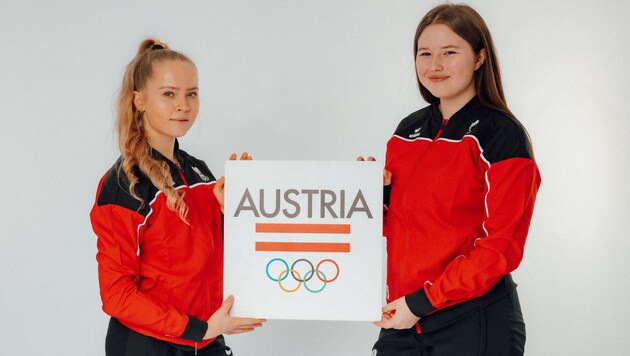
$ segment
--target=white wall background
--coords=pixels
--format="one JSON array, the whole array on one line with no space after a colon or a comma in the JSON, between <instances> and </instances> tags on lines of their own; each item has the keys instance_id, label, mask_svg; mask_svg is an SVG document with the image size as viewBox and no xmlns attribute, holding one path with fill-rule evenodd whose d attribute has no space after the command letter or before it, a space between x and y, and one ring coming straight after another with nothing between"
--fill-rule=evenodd
<instances>
[{"instance_id":1,"label":"white wall background","mask_svg":"<svg viewBox=\"0 0 630 356\"><path fill-rule=\"evenodd\" d=\"M199 67L202 105L198 122L181 144L186 150L204 159L218 176L223 174L223 161L231 152L247 150L260 159L349 160L360 154L372 154L383 160L386 141L401 118L424 105L416 91L411 46L417 21L439 1L295 0L84 1L0 0L0 287L0 354L103 355L107 317L100 309L95 258L96 242L88 218L98 180L117 157L113 126L115 97L124 68L145 36L156 36L192 57ZM626 333L630 312L630 280L628 276L630 175L627 138L630 133L627 104L630 80L630 5L622 0L593 1L469 0L487 20L498 46L509 104L531 133L543 179L524 261L515 274L528 329L527 355L623 355L630 347ZM367 323L269 321L261 331L227 339L238 355L368 355L379 330Z\"/></svg>"}]
</instances>

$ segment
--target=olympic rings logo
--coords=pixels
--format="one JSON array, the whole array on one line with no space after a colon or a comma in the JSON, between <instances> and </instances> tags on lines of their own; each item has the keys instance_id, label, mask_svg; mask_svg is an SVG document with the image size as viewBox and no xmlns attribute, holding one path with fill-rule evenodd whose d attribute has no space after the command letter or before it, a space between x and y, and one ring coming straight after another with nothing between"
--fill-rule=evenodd
<instances>
[{"instance_id":1,"label":"olympic rings logo","mask_svg":"<svg viewBox=\"0 0 630 356\"><path fill-rule=\"evenodd\" d=\"M266 264L266 276L272 281L277 283L281 290L288 293L296 292L303 285L306 290L312 293L319 293L323 291L327 284L335 281L339 276L340 269L337 263L331 259L323 259L314 267L312 262L303 258L298 259L292 263L290 267L284 259L280 258L274 258ZM332 278L328 278L321 269L325 263L332 264L336 270L336 272ZM279 263L284 266L284 268L275 279L270 273L270 267L274 262ZM283 282L290 274L297 284L294 288L290 289L283 285ZM314 276L323 283L319 289L315 289L308 285L307 282L312 281ZM305 275L300 274L295 266L301 262L303 264L307 264L309 269L307 269Z\"/></svg>"}]
</instances>

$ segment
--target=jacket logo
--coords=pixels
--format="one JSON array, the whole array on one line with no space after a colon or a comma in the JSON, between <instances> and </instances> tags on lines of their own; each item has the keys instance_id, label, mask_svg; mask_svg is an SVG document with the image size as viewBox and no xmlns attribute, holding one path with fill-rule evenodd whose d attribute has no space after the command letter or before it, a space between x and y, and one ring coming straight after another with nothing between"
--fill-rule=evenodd
<instances>
[{"instance_id":1,"label":"jacket logo","mask_svg":"<svg viewBox=\"0 0 630 356\"><path fill-rule=\"evenodd\" d=\"M418 127L420 128L415 129L413 134L411 134L410 133L409 138L416 138L420 136L421 135L421 131L422 127Z\"/></svg>"},{"instance_id":2,"label":"jacket logo","mask_svg":"<svg viewBox=\"0 0 630 356\"><path fill-rule=\"evenodd\" d=\"M192 168L199 176L204 182L209 182L210 178L202 173L197 167L192 167Z\"/></svg>"},{"instance_id":3,"label":"jacket logo","mask_svg":"<svg viewBox=\"0 0 630 356\"><path fill-rule=\"evenodd\" d=\"M472 123L469 127L468 132L467 130L466 134L470 134L473 127L475 127L479 122L479 120L476 120L476 121Z\"/></svg>"}]
</instances>

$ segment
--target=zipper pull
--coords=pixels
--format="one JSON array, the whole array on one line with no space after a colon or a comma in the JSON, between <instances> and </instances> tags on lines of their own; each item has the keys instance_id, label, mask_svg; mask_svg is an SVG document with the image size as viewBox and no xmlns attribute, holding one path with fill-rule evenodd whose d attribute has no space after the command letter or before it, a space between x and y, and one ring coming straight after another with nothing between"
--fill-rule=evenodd
<instances>
[{"instance_id":1,"label":"zipper pull","mask_svg":"<svg viewBox=\"0 0 630 356\"><path fill-rule=\"evenodd\" d=\"M443 119L442 125L440 129L441 130L443 130L447 123L448 123L448 119L444 118Z\"/></svg>"},{"instance_id":2,"label":"zipper pull","mask_svg":"<svg viewBox=\"0 0 630 356\"><path fill-rule=\"evenodd\" d=\"M188 187L189 189L189 185L185 177L182 169L179 163L176 164L176 165L179 175L183 182L187 189Z\"/></svg>"},{"instance_id":3,"label":"zipper pull","mask_svg":"<svg viewBox=\"0 0 630 356\"><path fill-rule=\"evenodd\" d=\"M448 119L444 118L443 117L443 121L441 126L438 132L433 140L435 141L436 140L440 137L444 129L448 122Z\"/></svg>"}]
</instances>

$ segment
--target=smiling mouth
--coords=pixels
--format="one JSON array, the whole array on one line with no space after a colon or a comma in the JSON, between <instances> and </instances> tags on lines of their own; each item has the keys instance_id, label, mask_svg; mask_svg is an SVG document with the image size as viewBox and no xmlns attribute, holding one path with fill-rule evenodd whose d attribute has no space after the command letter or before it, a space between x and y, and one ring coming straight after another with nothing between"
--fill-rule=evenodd
<instances>
[{"instance_id":1,"label":"smiling mouth","mask_svg":"<svg viewBox=\"0 0 630 356\"><path fill-rule=\"evenodd\" d=\"M446 80L450 77L446 76L433 76L429 77L429 79L434 82L441 82Z\"/></svg>"}]
</instances>

